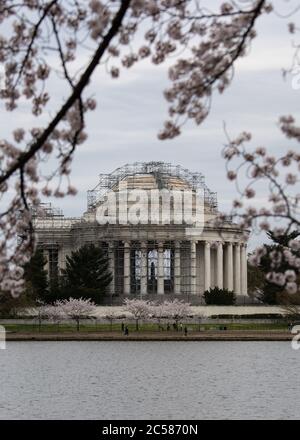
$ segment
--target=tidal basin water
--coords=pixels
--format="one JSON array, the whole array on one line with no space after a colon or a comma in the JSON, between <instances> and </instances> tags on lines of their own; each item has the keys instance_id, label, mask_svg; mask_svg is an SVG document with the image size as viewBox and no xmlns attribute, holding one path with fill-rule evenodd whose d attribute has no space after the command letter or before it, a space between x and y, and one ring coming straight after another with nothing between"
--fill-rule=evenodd
<instances>
[{"instance_id":1,"label":"tidal basin water","mask_svg":"<svg viewBox=\"0 0 300 440\"><path fill-rule=\"evenodd\" d=\"M0 419L193 419L297 419L300 415L300 350L294 351L289 342L8 342L6 350L0 350Z\"/></svg>"}]
</instances>

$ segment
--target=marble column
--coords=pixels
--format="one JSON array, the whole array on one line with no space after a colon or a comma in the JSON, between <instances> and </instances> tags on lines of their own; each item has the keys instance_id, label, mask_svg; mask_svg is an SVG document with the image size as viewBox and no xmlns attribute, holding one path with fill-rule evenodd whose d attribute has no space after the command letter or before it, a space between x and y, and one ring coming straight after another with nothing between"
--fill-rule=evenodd
<instances>
[{"instance_id":1,"label":"marble column","mask_svg":"<svg viewBox=\"0 0 300 440\"><path fill-rule=\"evenodd\" d=\"M241 292L243 295L247 295L247 244L245 243L244 242L241 246Z\"/></svg>"},{"instance_id":2,"label":"marble column","mask_svg":"<svg viewBox=\"0 0 300 440\"><path fill-rule=\"evenodd\" d=\"M47 273L47 277L49 281L50 278L50 264L49 259L50 261L49 255L49 251L48 249L44 249L43 252L43 256L46 261L46 263L44 267L44 268Z\"/></svg>"},{"instance_id":3,"label":"marble column","mask_svg":"<svg viewBox=\"0 0 300 440\"><path fill-rule=\"evenodd\" d=\"M124 295L129 295L130 293L130 247L130 243L126 242L124 242Z\"/></svg>"},{"instance_id":4,"label":"marble column","mask_svg":"<svg viewBox=\"0 0 300 440\"><path fill-rule=\"evenodd\" d=\"M140 291L141 295L146 295L147 293L147 268L148 264L147 251L147 243L145 242L141 242L141 263L140 261L141 267L141 280Z\"/></svg>"},{"instance_id":5,"label":"marble column","mask_svg":"<svg viewBox=\"0 0 300 440\"><path fill-rule=\"evenodd\" d=\"M191 252L190 267L190 271L191 289L191 294L195 295L196 293L196 241L191 241Z\"/></svg>"},{"instance_id":6,"label":"marble column","mask_svg":"<svg viewBox=\"0 0 300 440\"><path fill-rule=\"evenodd\" d=\"M218 242L217 249L217 266L216 264L217 269L216 282L217 288L218 286L221 290L223 287L223 244L222 242Z\"/></svg>"},{"instance_id":7,"label":"marble column","mask_svg":"<svg viewBox=\"0 0 300 440\"><path fill-rule=\"evenodd\" d=\"M228 242L226 248L226 261L226 288L231 291L233 290L233 247L231 242Z\"/></svg>"},{"instance_id":8,"label":"marble column","mask_svg":"<svg viewBox=\"0 0 300 440\"><path fill-rule=\"evenodd\" d=\"M241 294L241 260L240 249L240 245L239 243L235 243L234 248L234 292L237 294Z\"/></svg>"},{"instance_id":9,"label":"marble column","mask_svg":"<svg viewBox=\"0 0 300 440\"><path fill-rule=\"evenodd\" d=\"M207 289L208 291L211 286L211 263L210 248L210 244L209 242L205 242L204 253L204 263L205 277L204 282L205 280L204 286L204 290L206 291Z\"/></svg>"},{"instance_id":10,"label":"marble column","mask_svg":"<svg viewBox=\"0 0 300 440\"><path fill-rule=\"evenodd\" d=\"M175 244L174 263L174 293L178 295L181 293L181 268L180 249L180 242L176 240Z\"/></svg>"},{"instance_id":11,"label":"marble column","mask_svg":"<svg viewBox=\"0 0 300 440\"><path fill-rule=\"evenodd\" d=\"M158 245L158 262L157 281L157 294L162 295L164 294L164 247L162 242L159 242Z\"/></svg>"},{"instance_id":12,"label":"marble column","mask_svg":"<svg viewBox=\"0 0 300 440\"><path fill-rule=\"evenodd\" d=\"M62 246L58 249L58 273L60 276L62 269L65 269L65 263L64 250Z\"/></svg>"},{"instance_id":13,"label":"marble column","mask_svg":"<svg viewBox=\"0 0 300 440\"><path fill-rule=\"evenodd\" d=\"M111 282L109 286L109 291L112 296L115 292L115 255L114 242L109 242L108 249L109 269L110 272L112 276L112 278Z\"/></svg>"}]
</instances>

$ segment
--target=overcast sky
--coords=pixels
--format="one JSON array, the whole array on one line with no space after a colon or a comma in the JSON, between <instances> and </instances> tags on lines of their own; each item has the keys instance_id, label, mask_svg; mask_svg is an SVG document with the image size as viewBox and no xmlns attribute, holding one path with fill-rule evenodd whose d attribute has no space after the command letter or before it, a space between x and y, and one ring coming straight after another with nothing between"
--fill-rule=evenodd
<instances>
[{"instance_id":1,"label":"overcast sky","mask_svg":"<svg viewBox=\"0 0 300 440\"><path fill-rule=\"evenodd\" d=\"M217 192L220 209L228 209L232 200L236 195L234 186L226 180L224 162L221 156L221 152L225 139L222 122L226 122L227 129L232 137L244 130L251 131L253 135L252 146L264 145L277 151L294 146L281 133L276 125L280 115L292 114L299 118L299 105L300 91L293 91L290 78L285 81L282 76L282 69L290 66L293 53L291 36L287 31L287 21L272 14L260 19L257 28L258 36L253 43L250 54L238 63L232 85L222 96L214 95L210 116L200 127L190 123L184 129L182 135L174 140L166 141L159 141L156 136L167 114L167 105L162 96L162 91L168 84L166 66L152 66L148 61L138 64L133 68L122 72L121 77L116 81L97 70L90 90L95 96L98 102L97 110L89 114L87 121L89 137L87 142L78 149L73 165L72 182L78 189L78 196L55 200L53 204L62 208L66 216L79 216L86 210L86 191L97 184L99 173L110 172L124 164L139 161L163 161L181 165L193 171L200 171L205 175L207 184L210 189ZM24 109L18 115L23 124L34 125L34 118ZM10 116L1 111L1 131L5 134L10 125ZM63 92L59 83L53 93L60 97ZM264 195L260 194L255 204L264 204ZM259 242L256 236L253 243Z\"/></svg>"}]
</instances>

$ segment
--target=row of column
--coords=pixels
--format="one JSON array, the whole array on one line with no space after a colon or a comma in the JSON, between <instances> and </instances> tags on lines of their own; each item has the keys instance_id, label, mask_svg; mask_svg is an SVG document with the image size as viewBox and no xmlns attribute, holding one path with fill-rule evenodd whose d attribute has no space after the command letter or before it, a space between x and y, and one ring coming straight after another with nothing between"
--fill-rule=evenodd
<instances>
[{"instance_id":1,"label":"row of column","mask_svg":"<svg viewBox=\"0 0 300 440\"><path fill-rule=\"evenodd\" d=\"M237 294L247 295L247 246L243 243L237 243L227 242L225 245L225 250L222 242L217 242L216 269L216 286L220 288L227 288L228 290L232 290ZM204 249L204 269L205 273L204 278L204 290L208 290L211 286L211 246L210 242L205 242ZM225 260L224 257L224 249L225 251Z\"/></svg>"},{"instance_id":2,"label":"row of column","mask_svg":"<svg viewBox=\"0 0 300 440\"><path fill-rule=\"evenodd\" d=\"M204 290L208 290L213 284L220 288L226 288L233 291L237 294L247 295L247 261L246 244L228 242L224 245L221 241L217 243L216 259L215 278L214 283L212 283L211 276L211 243L207 241L204 244ZM191 294L197 294L197 241L191 241L190 256L190 276ZM174 252L174 294L181 294L181 249L180 242L176 241ZM164 294L164 242L159 242L157 250L158 257L157 264L157 294ZM147 294L147 272L148 262L147 243L142 241L140 246L141 256L141 295ZM130 295L130 243L124 241L124 295ZM110 269L113 274L115 272L114 248L112 242L109 245L109 253ZM111 292L114 293L115 289L115 280L113 279L110 285Z\"/></svg>"}]
</instances>

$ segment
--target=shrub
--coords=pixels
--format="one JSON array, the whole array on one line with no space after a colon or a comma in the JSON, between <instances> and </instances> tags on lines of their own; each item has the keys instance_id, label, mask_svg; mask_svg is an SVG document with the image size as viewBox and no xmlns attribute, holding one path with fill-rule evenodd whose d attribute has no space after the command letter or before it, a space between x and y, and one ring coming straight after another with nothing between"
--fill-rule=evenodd
<instances>
[{"instance_id":1,"label":"shrub","mask_svg":"<svg viewBox=\"0 0 300 440\"><path fill-rule=\"evenodd\" d=\"M233 291L229 291L228 289L223 289L216 287L215 288L205 291L204 294L205 301L207 305L231 305L235 304L236 298L236 297Z\"/></svg>"}]
</instances>

